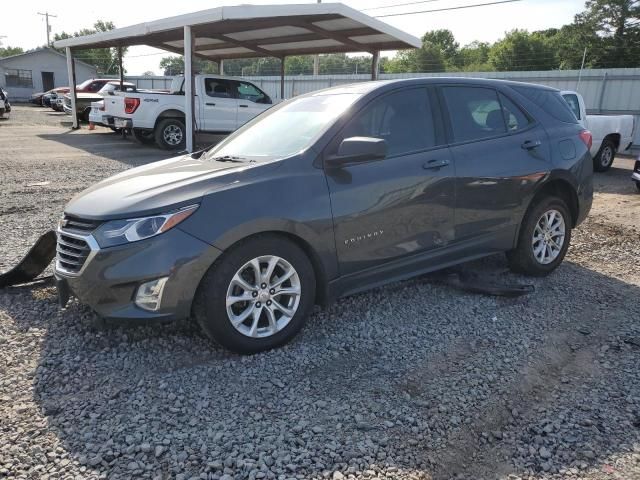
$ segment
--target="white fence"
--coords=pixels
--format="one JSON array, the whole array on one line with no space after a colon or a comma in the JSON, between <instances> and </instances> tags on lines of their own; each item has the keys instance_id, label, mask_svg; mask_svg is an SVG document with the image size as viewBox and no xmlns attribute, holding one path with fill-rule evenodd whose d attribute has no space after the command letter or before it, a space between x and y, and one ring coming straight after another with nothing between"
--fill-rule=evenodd
<instances>
[{"instance_id":1,"label":"white fence","mask_svg":"<svg viewBox=\"0 0 640 480\"><path fill-rule=\"evenodd\" d=\"M425 77L470 77L504 79L548 85L561 90L576 90L583 95L589 114L630 114L635 116L634 146L640 150L640 68L634 69L608 69L579 71L575 70L509 72L489 72L381 74L379 79L391 79ZM289 98L302 94L325 88L370 80L370 74L361 74L357 75L326 75L314 76L310 75L290 76L285 77L285 98ZM275 76L245 77L256 84L276 100L280 98L280 76ZM127 76L127 80L136 83L139 88L168 89L171 83L171 77L159 77Z\"/></svg>"}]
</instances>

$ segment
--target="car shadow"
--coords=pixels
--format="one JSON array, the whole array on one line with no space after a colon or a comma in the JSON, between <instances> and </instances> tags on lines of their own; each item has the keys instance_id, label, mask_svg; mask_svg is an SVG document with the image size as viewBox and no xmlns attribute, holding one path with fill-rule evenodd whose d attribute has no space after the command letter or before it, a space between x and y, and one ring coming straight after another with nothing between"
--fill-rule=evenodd
<instances>
[{"instance_id":1,"label":"car shadow","mask_svg":"<svg viewBox=\"0 0 640 480\"><path fill-rule=\"evenodd\" d=\"M640 287L568 262L548 278L531 280L507 273L502 255L465 265L512 283L533 282L537 293L514 299L489 297L461 292L422 277L343 299L325 310L317 309L296 341L280 349L248 357L235 356L213 345L189 321L134 328L103 328L91 311L75 302L59 311L52 286L29 286L0 290L0 306L14 327L38 345L39 357L32 371L34 417L88 473L135 478L147 472L165 479L183 472L187 477L223 471L226 457L241 458L226 465L230 472L246 479L270 457L276 467L302 478L318 478L337 468L346 472L385 471L409 478L460 479L506 478L509 474L531 478L544 471L561 474L571 469L582 472L611 465L615 457L633 450L628 434L640 441L638 396L640 377L637 368L629 368L640 356ZM242 441L242 425L250 424L251 435ZM421 300L419 308L408 308L407 301ZM18 428L5 419L4 432ZM602 405L617 415L606 418Z\"/></svg>"},{"instance_id":2,"label":"car shadow","mask_svg":"<svg viewBox=\"0 0 640 480\"><path fill-rule=\"evenodd\" d=\"M124 136L119 132L114 132L104 127L96 127L96 130L90 131L85 126L79 131L70 130L60 133L50 133L36 135L41 139L60 143L68 147L86 152L90 154L111 159L132 166L137 166L152 162L177 156L179 152L163 150L154 145L144 145L137 142L129 135ZM219 142L225 136L206 134L199 134L196 138L196 149L206 148Z\"/></svg>"}]
</instances>

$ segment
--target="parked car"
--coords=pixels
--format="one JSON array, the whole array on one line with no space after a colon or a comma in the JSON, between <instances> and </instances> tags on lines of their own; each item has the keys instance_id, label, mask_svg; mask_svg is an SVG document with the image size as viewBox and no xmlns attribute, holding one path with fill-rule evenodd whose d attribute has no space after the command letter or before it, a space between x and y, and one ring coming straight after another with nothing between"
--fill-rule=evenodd
<instances>
[{"instance_id":1,"label":"parked car","mask_svg":"<svg viewBox=\"0 0 640 480\"><path fill-rule=\"evenodd\" d=\"M634 128L634 117L630 115L587 115L584 99L579 93L572 91L563 91L562 95L581 124L593 134L593 145L591 151L594 161L594 171L603 172L610 169L618 151L625 151L632 145Z\"/></svg>"},{"instance_id":2,"label":"parked car","mask_svg":"<svg viewBox=\"0 0 640 480\"><path fill-rule=\"evenodd\" d=\"M111 95L116 92L120 91L120 82L111 80L103 85L97 92L78 92L76 95L76 106L78 118L79 120L90 121L90 115L92 108L92 103L102 101L106 95ZM71 116L72 111L71 104L71 98L69 94L66 94L64 102L64 111ZM128 82L124 82L123 87L126 92L134 93L137 90L135 84Z\"/></svg>"},{"instance_id":3,"label":"parked car","mask_svg":"<svg viewBox=\"0 0 640 480\"><path fill-rule=\"evenodd\" d=\"M634 168L634 170L632 174L632 178L635 183L638 190L640 193L640 157L638 157L639 159L635 161Z\"/></svg>"},{"instance_id":4,"label":"parked car","mask_svg":"<svg viewBox=\"0 0 640 480\"><path fill-rule=\"evenodd\" d=\"M141 93L125 96L121 101L116 99L112 108L124 114L112 115L115 127L132 129L134 136L139 140L146 143L154 142L164 149L179 149L184 148L186 136L184 114L185 108L184 77L175 77L169 93ZM195 98L196 124L198 130L215 133L230 133L272 106L271 98L255 85L245 80L209 75L195 75ZM119 106L116 102L123 102Z\"/></svg>"},{"instance_id":5,"label":"parked car","mask_svg":"<svg viewBox=\"0 0 640 480\"><path fill-rule=\"evenodd\" d=\"M70 201L59 226L55 274L63 305L69 290L103 317L138 322L144 319L176 319L193 315L207 335L231 350L248 354L282 345L299 331L314 304L325 304L339 297L503 251L514 271L537 276L548 275L560 265L570 243L572 229L583 221L591 208L593 189L591 134L581 126L557 90L542 86L494 80L425 78L363 83L314 92L286 101L252 120L209 151L190 154L128 170L92 186Z\"/></svg>"},{"instance_id":6,"label":"parked car","mask_svg":"<svg viewBox=\"0 0 640 480\"><path fill-rule=\"evenodd\" d=\"M8 92L1 88L0 89L0 118L4 116L5 113L10 113L11 111L11 107L8 96Z\"/></svg>"}]
</instances>

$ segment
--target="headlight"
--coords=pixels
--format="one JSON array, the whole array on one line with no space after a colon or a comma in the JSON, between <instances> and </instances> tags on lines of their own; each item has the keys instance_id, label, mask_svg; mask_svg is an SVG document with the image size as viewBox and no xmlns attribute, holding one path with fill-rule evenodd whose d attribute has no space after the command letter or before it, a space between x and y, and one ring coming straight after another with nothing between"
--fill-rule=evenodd
<instances>
[{"instance_id":1,"label":"headlight","mask_svg":"<svg viewBox=\"0 0 640 480\"><path fill-rule=\"evenodd\" d=\"M100 247L104 248L128 243L149 238L169 230L183 221L196 211L199 205L193 205L165 214L139 218L109 221L102 225L95 231L94 236Z\"/></svg>"}]
</instances>

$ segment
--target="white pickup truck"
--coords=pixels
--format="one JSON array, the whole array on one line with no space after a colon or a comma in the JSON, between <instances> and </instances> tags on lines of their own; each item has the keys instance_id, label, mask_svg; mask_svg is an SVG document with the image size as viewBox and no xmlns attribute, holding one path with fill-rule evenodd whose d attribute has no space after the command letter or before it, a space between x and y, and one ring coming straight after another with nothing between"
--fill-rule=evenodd
<instances>
[{"instance_id":1,"label":"white pickup truck","mask_svg":"<svg viewBox=\"0 0 640 480\"><path fill-rule=\"evenodd\" d=\"M105 99L102 123L117 128L131 129L135 138L144 143L155 143L166 149L179 149L185 146L185 114L184 77L175 77L168 93L129 93ZM244 80L203 74L195 76L195 123L196 131L215 133L228 133L232 132L254 117L271 107L273 102L269 96L252 83Z\"/></svg>"},{"instance_id":2,"label":"white pickup truck","mask_svg":"<svg viewBox=\"0 0 640 480\"><path fill-rule=\"evenodd\" d=\"M598 172L606 171L612 166L616 152L628 150L633 141L634 119L633 115L587 115L584 99L579 93L572 91L562 91L562 95L581 124L592 133L593 141L591 151L594 161L594 170Z\"/></svg>"}]
</instances>

